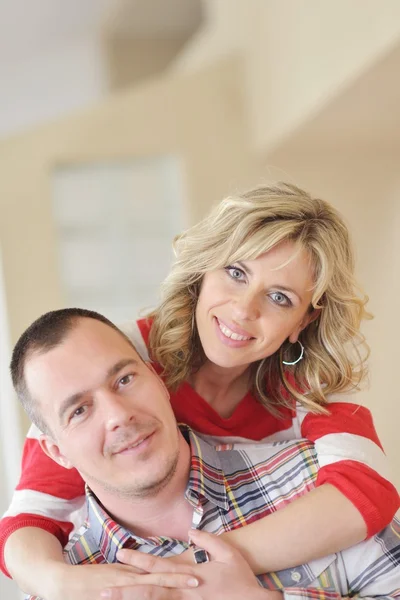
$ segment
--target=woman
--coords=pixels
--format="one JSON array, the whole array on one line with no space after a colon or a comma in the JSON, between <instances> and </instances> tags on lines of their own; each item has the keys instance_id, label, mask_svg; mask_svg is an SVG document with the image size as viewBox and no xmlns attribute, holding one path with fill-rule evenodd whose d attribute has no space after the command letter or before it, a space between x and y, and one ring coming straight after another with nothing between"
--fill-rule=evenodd
<instances>
[{"instance_id":1,"label":"woman","mask_svg":"<svg viewBox=\"0 0 400 600\"><path fill-rule=\"evenodd\" d=\"M352 251L346 227L337 212L326 202L315 199L294 186L282 184L274 187L261 187L223 201L207 218L176 239L176 261L165 283L163 303L146 319L139 321L133 340L139 348L142 341L171 392L171 402L178 420L187 423L196 430L217 439L275 440L305 437L314 442L321 467L315 489L287 507L250 526L225 534L228 541L240 547L256 573L293 566L344 548L374 534L388 524L400 504L394 485L375 469L385 461L368 409L355 405L350 393L356 390L365 378L368 349L359 329L361 320L369 316L365 309L366 299L356 294ZM21 587L31 593L53 598L90 597L89 591L126 583L119 565L107 565L100 578L98 568L85 572L62 564L61 549L54 535L63 543L72 526L69 514L83 493L83 484L77 474L62 470L44 456L34 438L28 438L25 448L23 474L16 495L9 516L0 523L3 541L10 537L5 549L6 565ZM30 508L28 490L35 490L36 511ZM38 544L30 542L33 527ZM21 556L28 557L22 570Z\"/></svg>"}]
</instances>

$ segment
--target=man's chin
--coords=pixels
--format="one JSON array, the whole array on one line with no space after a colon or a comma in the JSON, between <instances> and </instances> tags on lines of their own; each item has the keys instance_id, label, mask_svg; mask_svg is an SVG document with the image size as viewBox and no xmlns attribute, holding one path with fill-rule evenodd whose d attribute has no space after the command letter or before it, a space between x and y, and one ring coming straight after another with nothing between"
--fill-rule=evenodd
<instances>
[{"instance_id":1,"label":"man's chin","mask_svg":"<svg viewBox=\"0 0 400 600\"><path fill-rule=\"evenodd\" d=\"M166 465L157 473L151 464L145 465L141 465L141 469L133 470L126 469L120 472L120 478L116 479L114 471L113 481L106 481L90 477L81 472L83 478L91 489L100 499L104 493L123 499L141 499L153 497L163 490L169 483L175 474L178 462L179 453L171 460L170 464ZM161 466L159 461L155 467Z\"/></svg>"}]
</instances>

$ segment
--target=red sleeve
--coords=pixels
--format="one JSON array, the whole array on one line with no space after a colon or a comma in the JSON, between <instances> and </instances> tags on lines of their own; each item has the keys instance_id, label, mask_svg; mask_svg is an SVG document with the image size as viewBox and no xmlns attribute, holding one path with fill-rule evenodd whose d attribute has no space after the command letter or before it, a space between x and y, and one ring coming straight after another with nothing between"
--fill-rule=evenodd
<instances>
[{"instance_id":1,"label":"red sleeve","mask_svg":"<svg viewBox=\"0 0 400 600\"><path fill-rule=\"evenodd\" d=\"M399 495L395 487L391 482L386 458L374 426L370 411L365 407L345 402L336 402L329 405L330 415L319 415L307 413L301 425L301 432L304 437L314 442L321 468L317 480L317 486L329 482L342 492L357 508L365 520L367 527L367 537L373 536L389 524L400 505Z\"/></svg>"},{"instance_id":2,"label":"red sleeve","mask_svg":"<svg viewBox=\"0 0 400 600\"><path fill-rule=\"evenodd\" d=\"M8 538L12 533L23 527L37 527L46 531L54 535L60 542L65 547L73 527L72 523L51 520L37 515L22 513L14 517L3 517L0 522L0 569L7 577L11 577L6 567L4 556L5 545Z\"/></svg>"},{"instance_id":3,"label":"red sleeve","mask_svg":"<svg viewBox=\"0 0 400 600\"><path fill-rule=\"evenodd\" d=\"M18 484L15 490L32 490L67 500L76 498L84 494L84 482L76 469L66 469L60 466L43 452L37 439L33 438L27 437L24 444L22 462L22 473Z\"/></svg>"},{"instance_id":4,"label":"red sleeve","mask_svg":"<svg viewBox=\"0 0 400 600\"><path fill-rule=\"evenodd\" d=\"M68 518L68 512L64 508L65 520L46 514L49 504L49 496L53 497L55 508L57 504L57 499L72 500L84 495L84 483L76 469L67 470L60 466L44 454L36 438L27 437L25 441L22 462L22 473L9 509L6 514L0 522L0 569L9 577L4 560L4 547L9 536L17 529L28 526L40 528L54 534L64 546L73 527ZM45 494L46 501L41 508L41 494ZM55 512L60 517L61 512L58 508Z\"/></svg>"}]
</instances>

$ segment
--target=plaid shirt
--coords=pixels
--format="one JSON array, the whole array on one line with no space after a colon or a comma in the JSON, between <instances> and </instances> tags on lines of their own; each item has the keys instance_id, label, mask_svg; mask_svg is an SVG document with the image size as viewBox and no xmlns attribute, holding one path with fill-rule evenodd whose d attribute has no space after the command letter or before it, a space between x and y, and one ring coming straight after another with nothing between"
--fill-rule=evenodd
<instances>
[{"instance_id":1,"label":"plaid shirt","mask_svg":"<svg viewBox=\"0 0 400 600\"><path fill-rule=\"evenodd\" d=\"M271 444L240 444L212 446L185 426L181 426L182 432L190 443L192 456L191 471L185 495L193 508L192 526L217 534L246 525L265 516L284 506L313 488L318 469L317 459L313 444L307 440L301 441L278 442ZM287 600L298 598L325 600L335 600L343 596L400 598L400 523L395 519L392 524L375 537L349 549L297 567L259 576L259 581L265 588L282 590ZM117 549L128 548L160 556L178 555L188 548L188 542L164 537L141 538L118 524L109 516L91 491L86 489L87 520L70 540L65 549L65 560L73 565L109 563L116 562Z\"/></svg>"}]
</instances>

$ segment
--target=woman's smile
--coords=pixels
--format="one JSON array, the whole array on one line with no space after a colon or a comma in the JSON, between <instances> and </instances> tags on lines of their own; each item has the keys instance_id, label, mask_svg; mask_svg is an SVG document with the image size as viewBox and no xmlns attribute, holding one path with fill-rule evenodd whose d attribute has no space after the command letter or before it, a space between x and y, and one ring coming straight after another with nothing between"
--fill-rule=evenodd
<instances>
[{"instance_id":1,"label":"woman's smile","mask_svg":"<svg viewBox=\"0 0 400 600\"><path fill-rule=\"evenodd\" d=\"M253 260L241 261L228 267L209 272L204 275L196 311L197 326L201 342L208 360L219 366L227 368L247 365L271 355L288 339L294 344L302 330L309 322L309 307L312 299L313 273L308 253L291 242L285 241Z\"/></svg>"}]
</instances>

